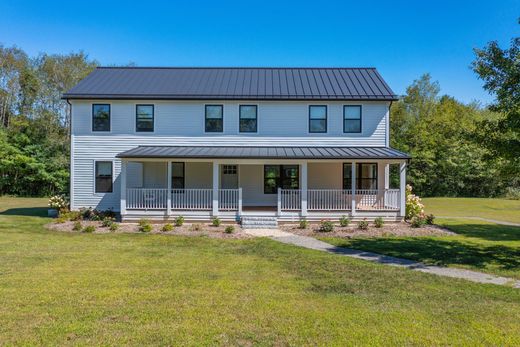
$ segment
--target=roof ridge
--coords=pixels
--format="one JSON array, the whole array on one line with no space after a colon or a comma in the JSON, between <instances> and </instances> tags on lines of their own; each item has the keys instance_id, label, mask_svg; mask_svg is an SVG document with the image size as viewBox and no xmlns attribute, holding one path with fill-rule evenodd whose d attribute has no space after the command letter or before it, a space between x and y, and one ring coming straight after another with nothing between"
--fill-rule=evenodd
<instances>
[{"instance_id":1,"label":"roof ridge","mask_svg":"<svg viewBox=\"0 0 520 347\"><path fill-rule=\"evenodd\" d=\"M292 70L307 69L314 69L331 70L335 69L366 70L375 70L378 68L374 67L318 67L314 66L304 67L290 66L286 67L280 66L275 66L271 67L267 66L262 67L254 66L217 66L213 67L209 66L97 66L96 69L263 69L267 70L272 69L288 69Z\"/></svg>"}]
</instances>

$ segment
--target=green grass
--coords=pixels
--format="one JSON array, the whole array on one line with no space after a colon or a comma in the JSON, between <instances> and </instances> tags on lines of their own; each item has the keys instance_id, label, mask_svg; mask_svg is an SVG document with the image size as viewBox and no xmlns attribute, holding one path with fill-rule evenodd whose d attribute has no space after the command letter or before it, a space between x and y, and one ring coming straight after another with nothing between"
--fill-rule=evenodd
<instances>
[{"instance_id":1,"label":"green grass","mask_svg":"<svg viewBox=\"0 0 520 347\"><path fill-rule=\"evenodd\" d=\"M439 216L450 217L478 217L516 223L520 223L520 200L516 200L477 198L424 198L423 201L426 207L426 212Z\"/></svg>"},{"instance_id":2,"label":"green grass","mask_svg":"<svg viewBox=\"0 0 520 347\"><path fill-rule=\"evenodd\" d=\"M281 244L268 239L233 240L141 234L97 234L63 233L45 230L45 208L32 208L44 204L44 200L20 200L12 198L0 198L0 206L7 210L0 213L0 342L7 345L118 345L123 344L142 345L413 345L520 345L520 291L507 287L478 284L400 269Z\"/></svg>"}]
</instances>

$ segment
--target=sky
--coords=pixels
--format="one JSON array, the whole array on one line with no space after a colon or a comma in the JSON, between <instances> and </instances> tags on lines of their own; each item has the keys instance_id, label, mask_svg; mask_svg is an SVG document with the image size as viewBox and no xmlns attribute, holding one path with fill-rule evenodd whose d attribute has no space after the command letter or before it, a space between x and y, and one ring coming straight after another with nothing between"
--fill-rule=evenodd
<instances>
[{"instance_id":1,"label":"sky","mask_svg":"<svg viewBox=\"0 0 520 347\"><path fill-rule=\"evenodd\" d=\"M451 95L464 102L478 101L485 105L493 101L493 97L482 89L482 83L469 66L474 58L473 49L485 46L488 41L496 40L505 48L513 36L519 36L520 0L470 1L324 1L213 1L84 1L0 0L0 45L22 47L31 57L40 53L61 54L83 51L102 65L125 65L132 63L138 66L221 66L376 67L397 94L405 94L406 87L425 73L430 73L433 79L440 83L441 93Z\"/></svg>"}]
</instances>

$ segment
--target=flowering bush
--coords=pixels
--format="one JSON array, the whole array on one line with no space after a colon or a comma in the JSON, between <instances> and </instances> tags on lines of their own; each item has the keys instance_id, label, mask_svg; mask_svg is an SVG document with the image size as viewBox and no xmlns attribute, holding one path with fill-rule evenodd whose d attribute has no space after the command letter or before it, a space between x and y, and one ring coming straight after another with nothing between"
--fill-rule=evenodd
<instances>
[{"instance_id":1,"label":"flowering bush","mask_svg":"<svg viewBox=\"0 0 520 347\"><path fill-rule=\"evenodd\" d=\"M424 217L424 206L421 201L420 197L413 194L412 192L412 188L409 184L406 187L406 214L405 219L410 220L415 217Z\"/></svg>"},{"instance_id":2,"label":"flowering bush","mask_svg":"<svg viewBox=\"0 0 520 347\"><path fill-rule=\"evenodd\" d=\"M48 204L51 209L55 209L61 211L61 210L65 210L67 207L67 202L64 196L60 195L55 195L57 196L52 196L49 200Z\"/></svg>"}]
</instances>

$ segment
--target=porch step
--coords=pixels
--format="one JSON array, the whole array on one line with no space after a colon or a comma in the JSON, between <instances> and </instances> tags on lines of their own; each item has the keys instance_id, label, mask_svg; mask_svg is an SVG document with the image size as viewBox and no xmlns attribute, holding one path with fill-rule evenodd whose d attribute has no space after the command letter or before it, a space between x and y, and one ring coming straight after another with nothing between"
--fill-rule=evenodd
<instances>
[{"instance_id":1,"label":"porch step","mask_svg":"<svg viewBox=\"0 0 520 347\"><path fill-rule=\"evenodd\" d=\"M243 229L269 229L274 228L272 229L278 228L278 221L277 217L249 217L243 216L241 219L241 224Z\"/></svg>"}]
</instances>

